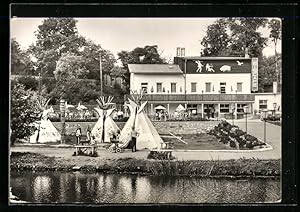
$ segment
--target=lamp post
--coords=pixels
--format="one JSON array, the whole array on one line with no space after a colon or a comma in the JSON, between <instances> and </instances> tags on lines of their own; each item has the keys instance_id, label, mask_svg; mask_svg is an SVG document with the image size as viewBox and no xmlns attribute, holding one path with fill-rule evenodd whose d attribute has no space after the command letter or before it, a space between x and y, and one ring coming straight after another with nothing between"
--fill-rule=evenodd
<instances>
[{"instance_id":1,"label":"lamp post","mask_svg":"<svg viewBox=\"0 0 300 212\"><path fill-rule=\"evenodd\" d=\"M274 108L273 113L274 118L275 117L275 113L277 105L277 103L275 101L273 104L273 110Z\"/></svg>"},{"instance_id":2,"label":"lamp post","mask_svg":"<svg viewBox=\"0 0 300 212\"><path fill-rule=\"evenodd\" d=\"M266 144L266 121L268 110L267 109L263 109L261 112L263 113L264 121L264 141Z\"/></svg>"},{"instance_id":3,"label":"lamp post","mask_svg":"<svg viewBox=\"0 0 300 212\"><path fill-rule=\"evenodd\" d=\"M232 125L234 125L234 115L235 107L233 106L231 107L232 121Z\"/></svg>"},{"instance_id":4,"label":"lamp post","mask_svg":"<svg viewBox=\"0 0 300 212\"><path fill-rule=\"evenodd\" d=\"M244 106L245 122L246 124L246 131L245 129L247 135L247 116L248 110L248 106Z\"/></svg>"},{"instance_id":5,"label":"lamp post","mask_svg":"<svg viewBox=\"0 0 300 212\"><path fill-rule=\"evenodd\" d=\"M103 95L103 83L102 68L102 59L101 50L100 48L99 55L99 64L100 78L100 93L102 97Z\"/></svg>"}]
</instances>

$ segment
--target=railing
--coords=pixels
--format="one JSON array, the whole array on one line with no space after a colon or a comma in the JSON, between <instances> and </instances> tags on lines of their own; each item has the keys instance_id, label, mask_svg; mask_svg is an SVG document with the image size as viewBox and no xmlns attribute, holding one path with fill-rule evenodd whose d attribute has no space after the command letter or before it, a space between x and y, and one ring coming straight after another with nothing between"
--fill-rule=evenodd
<instances>
[{"instance_id":1,"label":"railing","mask_svg":"<svg viewBox=\"0 0 300 212\"><path fill-rule=\"evenodd\" d=\"M196 101L252 101L256 100L254 94L185 94L187 95L181 94L147 94L143 96L142 100L146 101L146 100L151 102L152 101ZM130 99L130 95L126 95L125 97L126 101L129 96Z\"/></svg>"}]
</instances>

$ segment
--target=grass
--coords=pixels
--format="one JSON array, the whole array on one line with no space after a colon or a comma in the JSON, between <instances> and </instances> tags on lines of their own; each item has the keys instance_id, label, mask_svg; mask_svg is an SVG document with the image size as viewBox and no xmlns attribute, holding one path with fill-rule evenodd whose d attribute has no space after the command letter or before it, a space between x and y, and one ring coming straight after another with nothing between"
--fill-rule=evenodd
<instances>
[{"instance_id":1,"label":"grass","mask_svg":"<svg viewBox=\"0 0 300 212\"><path fill-rule=\"evenodd\" d=\"M204 161L164 160L150 160L131 158L121 158L123 159L108 160L104 160L94 165L85 165L81 167L81 171L86 172L98 172L121 173L136 173L146 175L187 176L204 176L208 177L221 176L248 176L252 177L259 176L280 176L280 160L273 160L247 159L243 158L236 160L208 160ZM11 156L11 169L25 170L52 171L61 170L68 171L72 171L72 167L75 166L74 162L63 161L56 158L34 153L17 153L13 152Z\"/></svg>"},{"instance_id":2,"label":"grass","mask_svg":"<svg viewBox=\"0 0 300 212\"><path fill-rule=\"evenodd\" d=\"M179 134L175 135L183 139L188 144L185 144L177 139L173 137L167 136L169 137L162 137L165 142L173 142L173 149L192 150L217 150L228 149L232 149L231 147L220 142L218 140L215 136L204 133L197 133L195 134Z\"/></svg>"}]
</instances>

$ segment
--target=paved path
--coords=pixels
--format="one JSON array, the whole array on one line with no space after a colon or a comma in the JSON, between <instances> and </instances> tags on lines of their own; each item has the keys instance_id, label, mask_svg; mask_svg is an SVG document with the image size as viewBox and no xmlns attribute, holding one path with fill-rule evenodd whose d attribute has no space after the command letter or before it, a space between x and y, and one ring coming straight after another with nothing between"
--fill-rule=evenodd
<instances>
[{"instance_id":1,"label":"paved path","mask_svg":"<svg viewBox=\"0 0 300 212\"><path fill-rule=\"evenodd\" d=\"M281 127L266 122L267 135L266 142L274 148L272 150L249 152L236 152L232 151L228 152L204 151L191 151L185 152L181 151L179 152L174 151L173 154L178 160L221 160L238 159L242 157L248 158L271 159L281 159ZM75 150L72 148L36 147L32 146L17 146L11 148L11 151L18 152L34 152L43 154L49 156L53 156L65 158L80 158L84 159L85 157L87 160L91 157L82 156L78 157L72 157L72 154ZM149 151L145 150L133 153L129 150L127 150L123 153L111 153L104 149L99 149L98 151L99 157L97 157L97 160L122 158L129 157L133 158L146 159ZM247 129L248 133L264 141L264 122L257 120L248 120L248 125ZM238 126L245 131L245 120L244 119L240 120L235 120L234 124ZM231 120L228 121L231 123Z\"/></svg>"}]
</instances>

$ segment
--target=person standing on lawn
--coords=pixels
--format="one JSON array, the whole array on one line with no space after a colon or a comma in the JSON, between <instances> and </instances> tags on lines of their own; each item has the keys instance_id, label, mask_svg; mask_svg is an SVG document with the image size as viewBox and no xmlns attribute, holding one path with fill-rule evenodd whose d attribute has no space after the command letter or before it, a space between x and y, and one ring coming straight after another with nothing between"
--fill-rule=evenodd
<instances>
[{"instance_id":1,"label":"person standing on lawn","mask_svg":"<svg viewBox=\"0 0 300 212\"><path fill-rule=\"evenodd\" d=\"M75 135L76 135L77 141L77 145L81 144L80 143L80 138L82 134L81 132L81 128L79 124L78 123L77 127Z\"/></svg>"},{"instance_id":2,"label":"person standing on lawn","mask_svg":"<svg viewBox=\"0 0 300 212\"><path fill-rule=\"evenodd\" d=\"M138 133L136 132L134 127L132 127L131 136L131 146L132 152L136 152L136 140L138 136Z\"/></svg>"}]
</instances>

